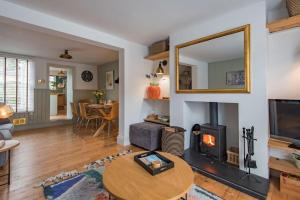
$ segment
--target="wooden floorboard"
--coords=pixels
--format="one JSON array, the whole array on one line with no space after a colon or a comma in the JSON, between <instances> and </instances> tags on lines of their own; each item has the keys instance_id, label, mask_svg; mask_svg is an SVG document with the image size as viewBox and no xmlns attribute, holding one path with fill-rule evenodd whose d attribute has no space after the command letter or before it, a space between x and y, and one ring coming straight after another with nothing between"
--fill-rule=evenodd
<instances>
[{"instance_id":1,"label":"wooden floorboard","mask_svg":"<svg viewBox=\"0 0 300 200\"><path fill-rule=\"evenodd\" d=\"M0 199L19 200L27 200L44 199L41 187L36 187L38 183L47 178L55 175L63 171L67 171L75 169L79 170L83 170L83 166L93 161L129 148L138 151L139 149L135 147L126 147L116 144L116 136L110 137L92 137L94 131L82 129L83 130L74 133L71 126L61 126L55 127L39 129L14 133L14 138L20 141L21 145L12 152L12 170L11 183L10 187L4 186L0 187ZM195 173L195 184L212 192L224 199L233 200L247 200L253 198L232 188L197 173ZM293 198L279 192L277 180L271 180L270 191L268 195L268 200L277 200L281 199L291 200Z\"/></svg>"}]
</instances>

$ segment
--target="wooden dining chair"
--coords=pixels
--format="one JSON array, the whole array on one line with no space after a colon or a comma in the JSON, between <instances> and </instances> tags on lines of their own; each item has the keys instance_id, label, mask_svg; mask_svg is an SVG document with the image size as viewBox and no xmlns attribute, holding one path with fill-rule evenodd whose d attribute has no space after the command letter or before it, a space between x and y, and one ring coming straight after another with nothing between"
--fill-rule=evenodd
<instances>
[{"instance_id":1,"label":"wooden dining chair","mask_svg":"<svg viewBox=\"0 0 300 200\"><path fill-rule=\"evenodd\" d=\"M86 123L86 128L88 127L89 123L91 120L95 120L95 123L97 127L97 120L101 118L101 116L99 115L94 115L96 114L90 115L88 114L86 108L86 106L89 104L87 103L79 103L79 109L81 120L80 125L82 125L85 121Z\"/></svg>"},{"instance_id":2,"label":"wooden dining chair","mask_svg":"<svg viewBox=\"0 0 300 200\"><path fill-rule=\"evenodd\" d=\"M78 127L80 120L80 114L79 114L77 105L74 103L70 103L71 105L71 109L73 117L72 119L73 121L73 127L74 129Z\"/></svg>"},{"instance_id":3,"label":"wooden dining chair","mask_svg":"<svg viewBox=\"0 0 300 200\"><path fill-rule=\"evenodd\" d=\"M107 122L108 126L108 134L110 134L111 130L112 126L111 128L113 122L114 122L118 119L119 111L119 104L118 102L114 102L113 104L112 102L111 108L109 113L101 112L102 116L101 115L102 120Z\"/></svg>"}]
</instances>

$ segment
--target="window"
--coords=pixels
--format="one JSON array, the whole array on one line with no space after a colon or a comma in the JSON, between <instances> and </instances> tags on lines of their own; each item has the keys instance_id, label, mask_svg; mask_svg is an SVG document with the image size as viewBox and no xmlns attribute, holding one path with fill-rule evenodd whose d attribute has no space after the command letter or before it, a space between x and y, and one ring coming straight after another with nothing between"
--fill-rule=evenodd
<instances>
[{"instance_id":1,"label":"window","mask_svg":"<svg viewBox=\"0 0 300 200\"><path fill-rule=\"evenodd\" d=\"M29 112L34 110L34 77L33 64L32 60L3 57L0 56L0 102L3 102L9 105L13 108L15 112Z\"/></svg>"}]
</instances>

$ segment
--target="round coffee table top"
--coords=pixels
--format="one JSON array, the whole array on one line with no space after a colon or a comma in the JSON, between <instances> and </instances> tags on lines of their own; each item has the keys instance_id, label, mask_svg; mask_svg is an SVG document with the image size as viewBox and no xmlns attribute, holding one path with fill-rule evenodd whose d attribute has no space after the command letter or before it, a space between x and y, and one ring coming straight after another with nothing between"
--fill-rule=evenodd
<instances>
[{"instance_id":1,"label":"round coffee table top","mask_svg":"<svg viewBox=\"0 0 300 200\"><path fill-rule=\"evenodd\" d=\"M105 189L114 196L120 199L125 199L129 200L133 199L138 200L146 200L161 199L176 200L185 195L188 191L194 182L194 175L190 166L183 160L169 153L159 152L161 154L174 162L174 167L168 170L154 176L147 172L144 168L134 161L134 156L143 152L138 152L118 158L114 161L105 170L103 176L103 181Z\"/></svg>"},{"instance_id":2,"label":"round coffee table top","mask_svg":"<svg viewBox=\"0 0 300 200\"><path fill-rule=\"evenodd\" d=\"M20 144L21 143L17 140L5 140L5 142L4 146L0 148L0 153L3 152L7 151L14 148Z\"/></svg>"}]
</instances>

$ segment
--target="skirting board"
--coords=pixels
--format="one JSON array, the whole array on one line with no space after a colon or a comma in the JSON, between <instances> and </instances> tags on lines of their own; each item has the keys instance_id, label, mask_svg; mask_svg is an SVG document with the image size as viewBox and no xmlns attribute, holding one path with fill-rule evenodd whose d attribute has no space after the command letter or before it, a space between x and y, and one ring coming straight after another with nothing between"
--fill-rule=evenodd
<instances>
[{"instance_id":1,"label":"skirting board","mask_svg":"<svg viewBox=\"0 0 300 200\"><path fill-rule=\"evenodd\" d=\"M67 125L72 124L72 120L59 120L57 121L50 121L38 123L26 124L27 125L15 126L14 129L15 131L32 130L32 129L45 128L54 126Z\"/></svg>"}]
</instances>

